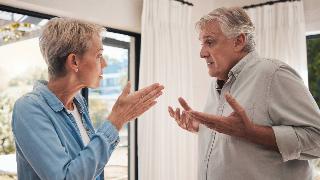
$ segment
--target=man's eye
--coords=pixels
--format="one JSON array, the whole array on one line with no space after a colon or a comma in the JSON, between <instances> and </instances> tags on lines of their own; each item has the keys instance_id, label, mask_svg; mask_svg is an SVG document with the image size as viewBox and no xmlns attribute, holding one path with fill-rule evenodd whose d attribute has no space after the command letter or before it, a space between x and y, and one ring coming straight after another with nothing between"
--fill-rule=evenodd
<instances>
[{"instance_id":1,"label":"man's eye","mask_svg":"<svg viewBox=\"0 0 320 180\"><path fill-rule=\"evenodd\" d=\"M212 46L214 43L214 41L208 40L209 41L205 41L205 44L209 46Z\"/></svg>"}]
</instances>

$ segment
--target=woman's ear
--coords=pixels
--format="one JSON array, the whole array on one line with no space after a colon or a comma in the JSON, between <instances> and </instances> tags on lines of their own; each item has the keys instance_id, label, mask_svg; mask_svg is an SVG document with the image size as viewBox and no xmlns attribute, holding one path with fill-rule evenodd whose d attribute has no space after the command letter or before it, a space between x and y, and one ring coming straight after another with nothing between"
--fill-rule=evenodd
<instances>
[{"instance_id":1,"label":"woman's ear","mask_svg":"<svg viewBox=\"0 0 320 180\"><path fill-rule=\"evenodd\" d=\"M76 56L76 54L72 53L71 53L67 56L66 63L66 70L69 71L78 72L79 70L78 64Z\"/></svg>"},{"instance_id":2,"label":"woman's ear","mask_svg":"<svg viewBox=\"0 0 320 180\"><path fill-rule=\"evenodd\" d=\"M234 48L236 52L240 52L242 51L246 44L246 36L242 33L236 37L234 43Z\"/></svg>"}]
</instances>

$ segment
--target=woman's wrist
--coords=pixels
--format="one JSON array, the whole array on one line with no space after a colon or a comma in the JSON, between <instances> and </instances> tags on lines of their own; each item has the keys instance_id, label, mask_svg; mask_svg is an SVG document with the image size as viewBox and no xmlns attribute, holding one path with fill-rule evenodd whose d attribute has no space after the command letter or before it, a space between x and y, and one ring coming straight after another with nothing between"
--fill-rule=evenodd
<instances>
[{"instance_id":1,"label":"woman's wrist","mask_svg":"<svg viewBox=\"0 0 320 180\"><path fill-rule=\"evenodd\" d=\"M112 112L107 118L107 120L108 120L115 126L118 131L120 131L121 127L122 129L123 123L120 121L122 120L120 120L114 116L113 116Z\"/></svg>"}]
</instances>

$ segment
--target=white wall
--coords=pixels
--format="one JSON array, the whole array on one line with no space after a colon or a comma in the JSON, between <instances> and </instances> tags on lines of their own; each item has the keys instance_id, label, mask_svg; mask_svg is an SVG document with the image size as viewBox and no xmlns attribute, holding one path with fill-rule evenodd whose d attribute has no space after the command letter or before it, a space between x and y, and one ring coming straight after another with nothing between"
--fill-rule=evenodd
<instances>
[{"instance_id":1,"label":"white wall","mask_svg":"<svg viewBox=\"0 0 320 180\"><path fill-rule=\"evenodd\" d=\"M302 0L304 5L304 9L306 26L306 33L309 34L314 32L318 32L319 35L320 31L320 14L319 16L320 8L320 0ZM271 0L237 0L239 1L231 0L212 0L214 8L225 6L225 7L236 6L243 6L247 5L263 3Z\"/></svg>"},{"instance_id":2,"label":"white wall","mask_svg":"<svg viewBox=\"0 0 320 180\"><path fill-rule=\"evenodd\" d=\"M189 104L195 109L198 110L202 110L204 107L210 83L210 76L209 78L207 66L205 60L201 59L200 56L200 44L198 32L194 29L192 38L193 60L193 79L192 79L194 87L194 100L193 104ZM214 9L214 5L213 0L193 0L193 5L194 3L192 14L193 12L192 19L192 23L194 24L204 15L208 13Z\"/></svg>"},{"instance_id":3,"label":"white wall","mask_svg":"<svg viewBox=\"0 0 320 180\"><path fill-rule=\"evenodd\" d=\"M320 14L319 16L320 10L320 1L318 0L303 0L304 4L304 11L305 15L306 27L307 34L312 34L315 32L319 34L320 34Z\"/></svg>"},{"instance_id":4,"label":"white wall","mask_svg":"<svg viewBox=\"0 0 320 180\"><path fill-rule=\"evenodd\" d=\"M195 72L193 77L194 85L194 97L196 98L194 104L197 109L202 109L204 105L207 91L208 93L209 82L209 78L207 72L206 64L199 57L200 44L197 39L197 35L196 31L192 39L194 40L193 45L194 72ZM254 4L263 3L270 0L203 0L199 1L193 0L195 5L193 11L193 22L195 22L203 15L216 8L224 6L226 7L235 6L242 6ZM320 8L320 0L303 0L305 13L306 29L306 34L311 34L314 32L320 33L320 14L319 16Z\"/></svg>"},{"instance_id":5,"label":"white wall","mask_svg":"<svg viewBox=\"0 0 320 180\"><path fill-rule=\"evenodd\" d=\"M83 19L97 23L105 26L128 31L137 32L141 32L141 17L143 0L82 0L4 0L0 0L0 3L11 6L59 16L65 16ZM203 108L209 85L209 78L206 65L204 61L200 59L199 55L200 47L200 43L198 39L198 33L194 30L192 42L193 52L193 68L194 96L196 98L192 105L199 110ZM218 7L225 6L242 6L266 2L267 0L190 0L188 1L194 3L192 20L194 24L203 15ZM305 9L305 15L307 33L308 32L320 31L320 18L319 14L320 10L320 0L303 0Z\"/></svg>"},{"instance_id":6,"label":"white wall","mask_svg":"<svg viewBox=\"0 0 320 180\"><path fill-rule=\"evenodd\" d=\"M101 25L118 29L135 32L140 32L141 17L142 9L142 0L0 0L0 4L2 4L24 9L35 11L58 16L64 16L76 18L94 22Z\"/></svg>"},{"instance_id":7,"label":"white wall","mask_svg":"<svg viewBox=\"0 0 320 180\"><path fill-rule=\"evenodd\" d=\"M100 24L105 26L128 31L137 32L141 32L141 19L143 0L65 0L0 0L0 4L2 4L43 13L59 16L64 16L77 18L86 20ZM203 108L209 85L209 78L205 62L199 58L200 44L198 37L198 33L194 30L192 42L193 46L194 72L195 72L192 80L194 81L194 93L197 98L192 104L196 109L200 110ZM213 9L213 0L188 0L194 4L192 20L194 24L200 17ZM200 94L204 96L199 96Z\"/></svg>"}]
</instances>

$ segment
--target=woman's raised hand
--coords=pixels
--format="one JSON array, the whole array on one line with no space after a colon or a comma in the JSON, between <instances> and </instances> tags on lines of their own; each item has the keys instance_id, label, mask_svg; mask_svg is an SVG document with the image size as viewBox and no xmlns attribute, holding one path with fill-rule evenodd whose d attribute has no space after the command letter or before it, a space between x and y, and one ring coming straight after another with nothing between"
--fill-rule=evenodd
<instances>
[{"instance_id":1,"label":"woman's raised hand","mask_svg":"<svg viewBox=\"0 0 320 180\"><path fill-rule=\"evenodd\" d=\"M159 84L160 83L155 83L151 85L137 91L133 93L130 93L131 85L129 81L121 93L121 94L114 105L110 114L107 119L111 121L114 126L119 130L120 130L125 123L136 118L145 112L157 103L156 99L160 96L162 95L162 91L164 88L164 86Z\"/></svg>"}]
</instances>

